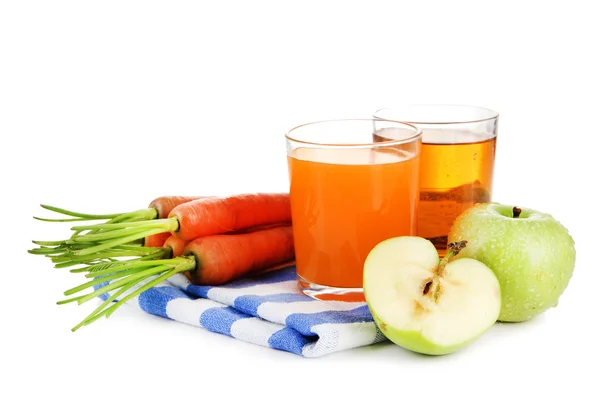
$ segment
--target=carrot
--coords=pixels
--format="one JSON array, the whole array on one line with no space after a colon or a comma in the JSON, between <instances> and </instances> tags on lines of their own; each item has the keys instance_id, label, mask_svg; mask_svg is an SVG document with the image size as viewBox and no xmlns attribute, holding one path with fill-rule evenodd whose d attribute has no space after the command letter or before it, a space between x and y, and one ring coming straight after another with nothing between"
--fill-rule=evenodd
<instances>
[{"instance_id":1,"label":"carrot","mask_svg":"<svg viewBox=\"0 0 600 411\"><path fill-rule=\"evenodd\" d=\"M159 247L167 248L170 249L169 254L172 257L177 257L183 255L186 247L191 241L181 239L177 236L169 233L160 233L150 237L165 236L167 237ZM281 226L283 225L267 225L265 226L259 226L237 231L230 234L237 234L248 233L267 229Z\"/></svg>"},{"instance_id":2,"label":"carrot","mask_svg":"<svg viewBox=\"0 0 600 411\"><path fill-rule=\"evenodd\" d=\"M140 221L116 223L109 223L71 227L76 232L66 244L89 244L78 249L72 254L82 256L98 252L152 235L168 232L183 240L192 240L196 238L242 230L253 227L274 224L291 224L291 209L288 193L260 193L258 194L246 194L224 197L213 197L200 199L181 204L170 211L168 218L149 221Z\"/></svg>"},{"instance_id":3,"label":"carrot","mask_svg":"<svg viewBox=\"0 0 600 411\"><path fill-rule=\"evenodd\" d=\"M157 213L157 218L164 218L168 216L174 208L182 204L192 201L200 199L207 198L206 196L162 196L158 197L151 202L148 207L150 209L155 209Z\"/></svg>"},{"instance_id":4,"label":"carrot","mask_svg":"<svg viewBox=\"0 0 600 411\"><path fill-rule=\"evenodd\" d=\"M164 243L164 247L167 247L171 249L171 257L177 257L183 255L186 246L188 245L189 241L181 239L174 235L170 235Z\"/></svg>"},{"instance_id":5,"label":"carrot","mask_svg":"<svg viewBox=\"0 0 600 411\"><path fill-rule=\"evenodd\" d=\"M58 304L73 302L83 303L110 291L114 293L72 330L74 331L84 325L88 325L103 316L108 317L122 304L176 274L182 273L195 285L214 285L223 284L245 275L265 271L289 262L294 259L294 247L292 226L281 226L239 234L220 234L199 238L188 243L185 247L182 256L169 259L126 261L94 266L88 269L87 277L93 279L84 284L66 291L64 295L71 295L90 287L112 280L112 282L87 294L61 301ZM134 291L119 299L121 295L133 287ZM145 282L141 287L134 289L140 282Z\"/></svg>"},{"instance_id":6,"label":"carrot","mask_svg":"<svg viewBox=\"0 0 600 411\"><path fill-rule=\"evenodd\" d=\"M179 238L189 240L204 236L240 230L262 225L291 222L291 208L288 194L245 194L236 196L211 198L182 205L173 209L169 216L171 218L176 218L179 224L178 229L174 232Z\"/></svg>"},{"instance_id":7,"label":"carrot","mask_svg":"<svg viewBox=\"0 0 600 411\"><path fill-rule=\"evenodd\" d=\"M171 235L169 232L165 233L156 234L145 237L143 242L144 246L149 247L162 247L165 243L165 242Z\"/></svg>"},{"instance_id":8,"label":"carrot","mask_svg":"<svg viewBox=\"0 0 600 411\"><path fill-rule=\"evenodd\" d=\"M228 235L217 235L199 238L189 243L185 249L183 256L193 256L195 260L194 268L189 271L189 279L193 284L202 285L217 285L226 283L244 274L266 269L280 263L294 258L294 247L292 230L291 226L286 226L251 232L246 234Z\"/></svg>"},{"instance_id":9,"label":"carrot","mask_svg":"<svg viewBox=\"0 0 600 411\"><path fill-rule=\"evenodd\" d=\"M174 235L170 235L160 247L138 246L130 246L124 245L115 247L105 251L89 255L72 257L61 255L48 255L54 263L56 268L62 268L80 264L97 264L110 262L109 258L122 257L136 257L140 260L172 258L182 256L186 246L191 242L181 239ZM221 235L234 235L254 232L284 226L279 224L277 225L268 225L255 227ZM85 268L72 269L71 272L82 272L88 270ZM277 265L272 268L277 268Z\"/></svg>"},{"instance_id":10,"label":"carrot","mask_svg":"<svg viewBox=\"0 0 600 411\"><path fill-rule=\"evenodd\" d=\"M170 212L176 207L184 203L202 198L197 196L193 197L183 196L163 196L155 199L148 206L149 209L155 209L159 219L168 217ZM162 247L171 234L167 232L148 236L144 240L144 245L148 247Z\"/></svg>"}]
</instances>

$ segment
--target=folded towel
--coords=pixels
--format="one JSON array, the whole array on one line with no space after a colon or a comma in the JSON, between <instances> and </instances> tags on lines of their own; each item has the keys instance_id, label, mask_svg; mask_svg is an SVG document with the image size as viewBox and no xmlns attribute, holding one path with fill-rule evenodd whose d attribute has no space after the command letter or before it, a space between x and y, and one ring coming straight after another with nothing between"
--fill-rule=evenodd
<instances>
[{"instance_id":1,"label":"folded towel","mask_svg":"<svg viewBox=\"0 0 600 411\"><path fill-rule=\"evenodd\" d=\"M343 350L378 343L386 339L376 326L366 304L315 300L301 293L297 287L295 265L259 275L242 278L222 286L198 286L191 284L183 274L179 274L125 302L148 313L199 327L244 341L308 357L318 357ZM109 294L105 294L100 297L105 300Z\"/></svg>"}]
</instances>

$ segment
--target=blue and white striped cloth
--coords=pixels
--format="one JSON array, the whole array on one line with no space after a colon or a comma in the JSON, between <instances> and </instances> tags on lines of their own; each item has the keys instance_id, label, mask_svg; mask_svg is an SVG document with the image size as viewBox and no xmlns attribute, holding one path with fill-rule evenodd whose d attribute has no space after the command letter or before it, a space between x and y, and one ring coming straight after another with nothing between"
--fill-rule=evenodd
<instances>
[{"instance_id":1,"label":"blue and white striped cloth","mask_svg":"<svg viewBox=\"0 0 600 411\"><path fill-rule=\"evenodd\" d=\"M191 284L184 275L179 274L131 299L127 303L148 313L206 329L247 342L308 357L317 357L348 349L378 343L386 339L376 326L366 304L315 300L302 294L297 287L295 265L256 276L243 278L222 286L198 286ZM100 298L107 298L106 294Z\"/></svg>"}]
</instances>

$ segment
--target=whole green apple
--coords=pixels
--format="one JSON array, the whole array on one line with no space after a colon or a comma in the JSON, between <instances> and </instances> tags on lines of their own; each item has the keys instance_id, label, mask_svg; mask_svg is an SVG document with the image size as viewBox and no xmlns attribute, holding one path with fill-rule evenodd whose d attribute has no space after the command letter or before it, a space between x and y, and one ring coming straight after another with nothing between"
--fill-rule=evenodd
<instances>
[{"instance_id":1,"label":"whole green apple","mask_svg":"<svg viewBox=\"0 0 600 411\"><path fill-rule=\"evenodd\" d=\"M505 322L520 322L528 320L552 307L556 306L560 297L568 285L574 270L576 254L574 241L566 228L550 215L531 209L493 203L482 203L465 210L454 222L448 237L449 242L467 240L467 245L456 258L470 258L478 260L490 268L495 274L500 282L502 295L502 307L498 320Z\"/></svg>"}]
</instances>

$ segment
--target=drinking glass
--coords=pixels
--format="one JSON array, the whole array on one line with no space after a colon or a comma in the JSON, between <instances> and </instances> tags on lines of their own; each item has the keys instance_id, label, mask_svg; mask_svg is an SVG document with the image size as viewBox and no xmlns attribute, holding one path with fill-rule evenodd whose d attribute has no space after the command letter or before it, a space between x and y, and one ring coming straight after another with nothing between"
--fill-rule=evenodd
<instances>
[{"instance_id":1,"label":"drinking glass","mask_svg":"<svg viewBox=\"0 0 600 411\"><path fill-rule=\"evenodd\" d=\"M370 250L381 241L396 236L416 234L417 220L419 161L421 133L416 126L397 121L366 119L345 119L315 122L293 128L286 135L292 218L294 235L297 275L299 287L304 294L322 300L364 301L362 286L363 264Z\"/></svg>"},{"instance_id":2,"label":"drinking glass","mask_svg":"<svg viewBox=\"0 0 600 411\"><path fill-rule=\"evenodd\" d=\"M446 254L448 233L456 217L463 211L478 203L491 202L493 181L498 122L498 113L485 108L453 105L410 105L408 106L380 109L373 114L375 119L397 120L416 125L422 132L422 146L419 184L420 188L420 199L418 213L418 235L428 239L435 245L441 258Z\"/></svg>"}]
</instances>

